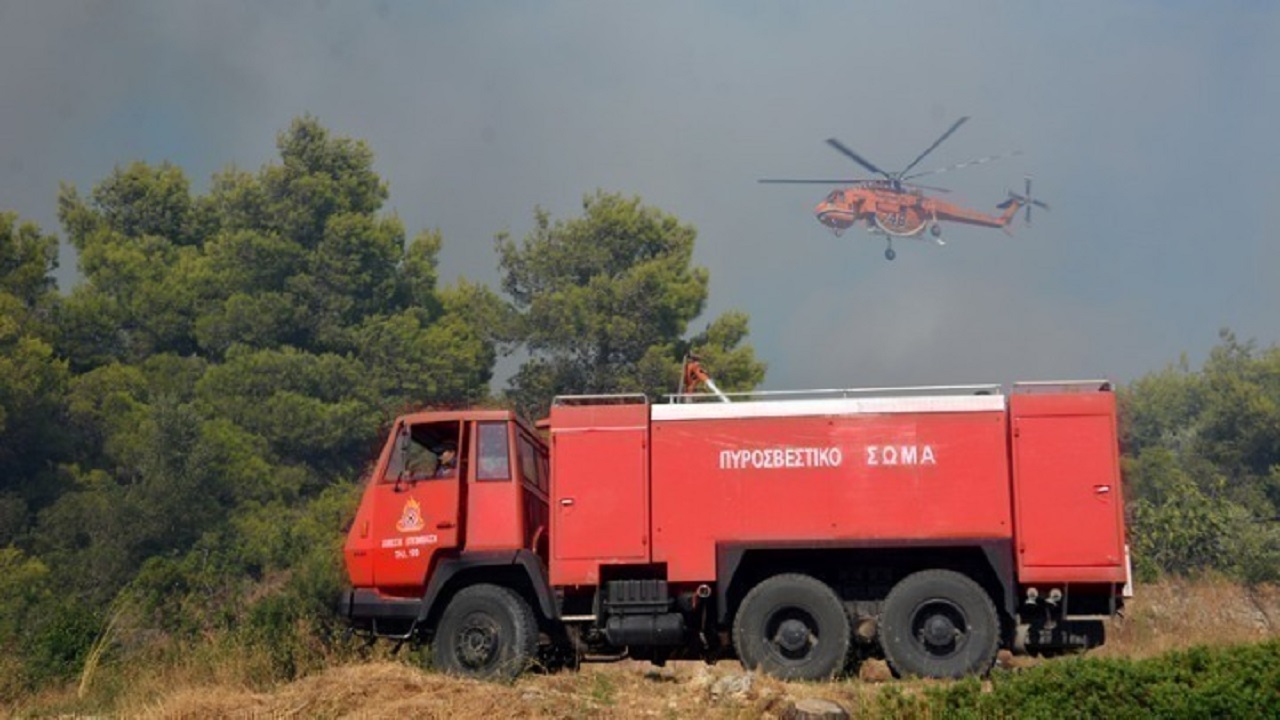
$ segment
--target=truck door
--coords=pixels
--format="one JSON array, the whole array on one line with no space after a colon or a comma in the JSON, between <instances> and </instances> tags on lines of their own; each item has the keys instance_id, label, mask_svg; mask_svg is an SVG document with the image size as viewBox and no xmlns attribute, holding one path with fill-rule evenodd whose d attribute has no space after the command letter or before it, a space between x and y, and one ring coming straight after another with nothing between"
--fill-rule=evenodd
<instances>
[{"instance_id":1,"label":"truck door","mask_svg":"<svg viewBox=\"0 0 1280 720\"><path fill-rule=\"evenodd\" d=\"M1079 396L1015 398L1013 431L1019 567L1024 572L1030 569L1122 567L1124 562L1122 505L1113 400L1108 392Z\"/></svg>"},{"instance_id":2,"label":"truck door","mask_svg":"<svg viewBox=\"0 0 1280 720\"><path fill-rule=\"evenodd\" d=\"M644 562L649 560L648 463L648 405L647 404L576 407L552 407L552 490L551 577L554 584L592 584L598 581L598 570L601 564Z\"/></svg>"},{"instance_id":3,"label":"truck door","mask_svg":"<svg viewBox=\"0 0 1280 720\"><path fill-rule=\"evenodd\" d=\"M373 569L374 583L381 588L404 588L409 592L419 591L424 585L427 571L434 553L459 546L461 540L460 517L463 459L467 457L463 424L455 421L400 425L386 469L375 490L377 494L372 521L375 540Z\"/></svg>"}]
</instances>

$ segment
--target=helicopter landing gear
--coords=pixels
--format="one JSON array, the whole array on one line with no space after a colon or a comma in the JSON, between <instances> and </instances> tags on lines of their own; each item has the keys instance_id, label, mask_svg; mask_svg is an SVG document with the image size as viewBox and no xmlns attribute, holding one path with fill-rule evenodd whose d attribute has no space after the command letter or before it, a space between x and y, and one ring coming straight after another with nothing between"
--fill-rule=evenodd
<instances>
[{"instance_id":1,"label":"helicopter landing gear","mask_svg":"<svg viewBox=\"0 0 1280 720\"><path fill-rule=\"evenodd\" d=\"M935 222L930 227L930 231L931 235L935 238L940 238L942 234L942 228L939 224Z\"/></svg>"},{"instance_id":2,"label":"helicopter landing gear","mask_svg":"<svg viewBox=\"0 0 1280 720\"><path fill-rule=\"evenodd\" d=\"M892 246L892 241L888 240L888 245L884 253L886 260L891 261L895 259L896 253Z\"/></svg>"}]
</instances>

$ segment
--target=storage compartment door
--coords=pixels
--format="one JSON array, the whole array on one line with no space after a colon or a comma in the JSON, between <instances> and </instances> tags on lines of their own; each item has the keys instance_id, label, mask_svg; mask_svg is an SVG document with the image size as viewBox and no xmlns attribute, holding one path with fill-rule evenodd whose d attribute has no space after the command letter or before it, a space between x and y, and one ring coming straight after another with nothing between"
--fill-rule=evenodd
<instances>
[{"instance_id":1,"label":"storage compartment door","mask_svg":"<svg viewBox=\"0 0 1280 720\"><path fill-rule=\"evenodd\" d=\"M554 494L552 511L555 515L552 540L555 560L597 560L604 564L619 560L648 561L648 496L646 478L646 429L604 427L575 429L553 432Z\"/></svg>"},{"instance_id":2,"label":"storage compartment door","mask_svg":"<svg viewBox=\"0 0 1280 720\"><path fill-rule=\"evenodd\" d=\"M1123 547L1118 466L1112 417L1105 415L1064 415L1015 418L1015 495L1019 518L1017 529L1019 564L1026 567L1113 566L1123 563Z\"/></svg>"}]
</instances>

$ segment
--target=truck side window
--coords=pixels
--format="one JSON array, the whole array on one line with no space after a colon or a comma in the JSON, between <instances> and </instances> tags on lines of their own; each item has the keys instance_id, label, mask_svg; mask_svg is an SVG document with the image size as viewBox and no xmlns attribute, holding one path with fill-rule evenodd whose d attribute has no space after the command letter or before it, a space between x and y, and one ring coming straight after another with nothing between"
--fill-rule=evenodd
<instances>
[{"instance_id":1,"label":"truck side window","mask_svg":"<svg viewBox=\"0 0 1280 720\"><path fill-rule=\"evenodd\" d=\"M504 481L510 479L507 427L507 422L481 422L478 431L478 463L476 479L482 481Z\"/></svg>"},{"instance_id":2,"label":"truck side window","mask_svg":"<svg viewBox=\"0 0 1280 720\"><path fill-rule=\"evenodd\" d=\"M521 474L525 482L545 492L545 482L537 451L532 442L525 436L521 434L518 441L518 448Z\"/></svg>"}]
</instances>

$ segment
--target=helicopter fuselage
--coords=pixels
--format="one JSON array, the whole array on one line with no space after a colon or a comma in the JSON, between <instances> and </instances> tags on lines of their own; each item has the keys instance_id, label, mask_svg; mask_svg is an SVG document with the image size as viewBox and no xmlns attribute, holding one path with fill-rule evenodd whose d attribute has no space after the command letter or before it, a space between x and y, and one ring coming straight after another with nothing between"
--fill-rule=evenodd
<instances>
[{"instance_id":1,"label":"helicopter fuselage","mask_svg":"<svg viewBox=\"0 0 1280 720\"><path fill-rule=\"evenodd\" d=\"M836 189L814 209L815 215L822 224L838 235L862 220L869 231L899 237L912 237L920 235L929 226L937 227L939 222L954 222L985 227L1002 228L1008 225L1020 204L1012 202L998 217L926 196L921 192L908 189L896 190L888 182ZM935 238L940 232L940 228L933 231Z\"/></svg>"}]
</instances>

